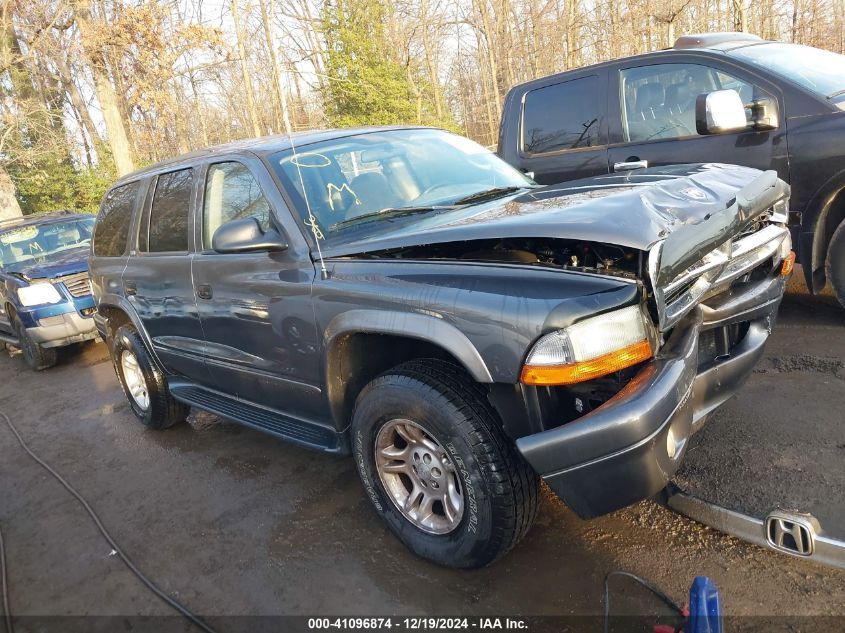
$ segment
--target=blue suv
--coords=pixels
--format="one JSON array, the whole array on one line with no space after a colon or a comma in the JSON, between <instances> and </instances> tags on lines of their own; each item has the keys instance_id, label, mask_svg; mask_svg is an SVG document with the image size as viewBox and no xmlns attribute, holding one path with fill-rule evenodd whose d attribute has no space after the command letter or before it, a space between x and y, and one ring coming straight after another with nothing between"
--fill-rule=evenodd
<instances>
[{"instance_id":1,"label":"blue suv","mask_svg":"<svg viewBox=\"0 0 845 633\"><path fill-rule=\"evenodd\" d=\"M20 347L26 362L35 371L43 370L56 364L58 347L96 338L97 332L92 317L95 310L88 273L87 259L95 218L91 215L57 212L48 214L29 216L0 223L0 340Z\"/></svg>"}]
</instances>

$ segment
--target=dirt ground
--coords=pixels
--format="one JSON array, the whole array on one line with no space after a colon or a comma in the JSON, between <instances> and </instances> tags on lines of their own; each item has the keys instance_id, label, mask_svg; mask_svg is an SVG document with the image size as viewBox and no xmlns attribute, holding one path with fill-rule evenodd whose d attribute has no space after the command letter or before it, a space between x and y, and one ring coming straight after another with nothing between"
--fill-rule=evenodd
<instances>
[{"instance_id":1,"label":"dirt ground","mask_svg":"<svg viewBox=\"0 0 845 633\"><path fill-rule=\"evenodd\" d=\"M478 571L458 572L435 567L412 556L388 531L368 505L350 460L307 451L207 414L194 412L189 423L163 432L148 431L135 421L118 386L104 345L96 343L68 351L57 368L35 375L26 369L19 355L0 354L0 408L12 417L26 441L84 494L134 562L172 595L206 616L297 614L302 615L448 614L595 615L601 612L602 582L608 571L622 569L644 576L682 603L694 575L709 575L720 587L726 612L737 615L845 615L845 573L766 551L712 531L648 501L591 522L582 522L547 492L535 528L515 551L494 565ZM13 613L17 615L170 615L169 607L143 587L110 550L78 503L21 450L7 428L0 422L0 524L6 541ZM786 300L765 361L740 396L716 416L713 426L736 429L751 414L799 421L819 440L810 447L778 443L784 454L768 456L768 464L810 469L825 444L816 424L838 424L836 442L842 443L842 370L845 315L828 297L811 298L797 282ZM829 488L840 511L843 507L843 449L823 457L839 469ZM722 465L725 485L742 486L743 454ZM617 606L627 613L651 614L655 603L630 595ZM840 363L832 373L801 366L804 354ZM743 439L738 432L719 437L712 441Z\"/></svg>"}]
</instances>

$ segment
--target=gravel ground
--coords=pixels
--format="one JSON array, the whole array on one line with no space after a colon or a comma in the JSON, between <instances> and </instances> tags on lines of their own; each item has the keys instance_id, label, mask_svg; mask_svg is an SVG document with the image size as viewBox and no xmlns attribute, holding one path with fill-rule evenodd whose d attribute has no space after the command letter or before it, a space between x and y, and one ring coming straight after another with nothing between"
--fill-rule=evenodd
<instances>
[{"instance_id":1,"label":"gravel ground","mask_svg":"<svg viewBox=\"0 0 845 633\"><path fill-rule=\"evenodd\" d=\"M684 465L676 478L681 487L706 500L761 518L776 507L812 513L827 534L845 541L845 425L842 420L845 409L845 313L830 295L814 298L806 296L795 275L773 336L749 383L735 398L720 409L708 425L694 437Z\"/></svg>"},{"instance_id":2,"label":"gravel ground","mask_svg":"<svg viewBox=\"0 0 845 633\"><path fill-rule=\"evenodd\" d=\"M206 616L297 614L301 615L448 614L599 615L604 575L620 568L644 576L682 603L694 575L710 575L721 588L726 612L736 615L845 615L845 574L748 545L704 527L648 501L591 522L582 522L546 491L535 528L515 551L489 568L471 572L444 570L413 557L387 530L367 504L351 460L310 452L207 414L194 412L189 423L163 432L148 431L134 420L119 388L103 344L89 344L65 353L60 367L38 375L27 371L19 355L0 356L0 409L11 416L30 446L80 489L133 560L171 594ZM172 612L125 569L74 499L21 451L8 429L0 423L0 523L6 540L13 612L17 615L154 616ZM841 421L843 400L841 372L843 315L825 299L808 298L799 287L786 301L766 362L741 394L712 424L715 443L732 444L749 439L739 420L777 420L781 426L800 421L802 444L786 438L773 443L764 464L790 470L837 462L823 488L842 509L842 448L834 450L814 424ZM613 604L616 612L648 615L655 611L655 602L628 590ZM724 487L744 487L748 454L728 453L732 466L721 471ZM125 620L107 630L132 630L138 620ZM697 452L708 447L703 434Z\"/></svg>"}]
</instances>

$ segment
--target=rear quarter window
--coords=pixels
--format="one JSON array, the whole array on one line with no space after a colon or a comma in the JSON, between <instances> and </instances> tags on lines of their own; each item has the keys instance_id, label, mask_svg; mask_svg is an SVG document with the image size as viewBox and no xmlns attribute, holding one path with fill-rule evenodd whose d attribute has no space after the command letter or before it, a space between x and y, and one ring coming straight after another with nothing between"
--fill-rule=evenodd
<instances>
[{"instance_id":1,"label":"rear quarter window","mask_svg":"<svg viewBox=\"0 0 845 633\"><path fill-rule=\"evenodd\" d=\"M525 95L522 117L522 152L526 154L538 154L599 146L599 123L601 116L601 107L599 95L599 82L597 76L589 76L532 90Z\"/></svg>"},{"instance_id":2,"label":"rear quarter window","mask_svg":"<svg viewBox=\"0 0 845 633\"><path fill-rule=\"evenodd\" d=\"M128 240L128 233L132 217L133 210L139 187L138 181L114 188L107 193L101 205L94 230L93 255L103 257L116 257L124 254Z\"/></svg>"}]
</instances>

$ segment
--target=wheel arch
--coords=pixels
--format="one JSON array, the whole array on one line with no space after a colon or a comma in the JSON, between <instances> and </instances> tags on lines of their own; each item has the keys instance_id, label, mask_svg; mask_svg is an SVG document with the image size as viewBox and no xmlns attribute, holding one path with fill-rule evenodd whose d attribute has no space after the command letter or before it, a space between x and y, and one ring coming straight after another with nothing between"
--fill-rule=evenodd
<instances>
[{"instance_id":1,"label":"wheel arch","mask_svg":"<svg viewBox=\"0 0 845 633\"><path fill-rule=\"evenodd\" d=\"M471 341L454 326L433 316L389 311L367 310L354 310L336 316L325 330L324 363L326 392L332 415L339 429L347 427L356 397L367 383L385 371L405 361L421 358L441 358L462 367L473 380L480 383L492 383L493 379L484 361Z\"/></svg>"},{"instance_id":2,"label":"wheel arch","mask_svg":"<svg viewBox=\"0 0 845 633\"><path fill-rule=\"evenodd\" d=\"M121 298L117 301L99 301L97 308L97 314L106 320L107 334L106 344L111 348L111 342L118 328L126 324L131 324L138 333L145 346L151 358L161 371L165 371L156 353L151 340L134 308L127 300Z\"/></svg>"},{"instance_id":3,"label":"wheel arch","mask_svg":"<svg viewBox=\"0 0 845 633\"><path fill-rule=\"evenodd\" d=\"M802 224L802 233L810 232L812 236L812 250L809 258L804 260L810 263L810 267L805 267L804 273L807 284L813 293L818 293L824 288L827 282L825 268L827 253L832 236L840 224L845 221L845 172L841 172L822 187L808 208L818 210L811 217L809 222Z\"/></svg>"}]
</instances>

